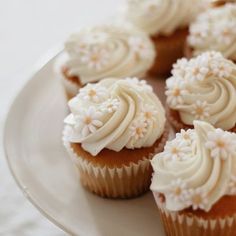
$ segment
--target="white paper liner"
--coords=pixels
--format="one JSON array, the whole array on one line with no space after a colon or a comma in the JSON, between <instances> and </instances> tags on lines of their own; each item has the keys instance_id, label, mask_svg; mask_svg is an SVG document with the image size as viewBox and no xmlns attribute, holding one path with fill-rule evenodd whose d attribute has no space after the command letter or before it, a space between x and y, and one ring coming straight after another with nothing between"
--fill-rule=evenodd
<instances>
[{"instance_id":1,"label":"white paper liner","mask_svg":"<svg viewBox=\"0 0 236 236\"><path fill-rule=\"evenodd\" d=\"M168 137L168 129L165 129L162 139L160 143L153 153L151 153L146 157L144 157L136 163L131 163L127 166L118 167L110 168L106 166L102 167L93 165L92 163L80 157L75 153L66 137L69 129L66 125L63 132L63 141L64 145L72 160L78 168L79 170L82 184L88 188L91 191L99 195L104 197L117 198L128 198L137 196L147 191L148 191L150 185L152 173L152 168L150 163L150 159L157 153L161 152Z\"/></svg>"},{"instance_id":2,"label":"white paper liner","mask_svg":"<svg viewBox=\"0 0 236 236\"><path fill-rule=\"evenodd\" d=\"M164 204L159 203L157 202L163 225L167 236L224 236L236 236L236 212L234 215L221 218L212 218L206 219L199 217L195 215L185 214L181 214L177 212L171 212L165 209Z\"/></svg>"}]
</instances>

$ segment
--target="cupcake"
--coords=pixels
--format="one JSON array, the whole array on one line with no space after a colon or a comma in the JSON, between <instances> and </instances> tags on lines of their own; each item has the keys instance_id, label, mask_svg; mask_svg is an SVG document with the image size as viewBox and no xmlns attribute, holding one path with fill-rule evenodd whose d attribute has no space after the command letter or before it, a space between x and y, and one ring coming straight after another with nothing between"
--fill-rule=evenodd
<instances>
[{"instance_id":1,"label":"cupcake","mask_svg":"<svg viewBox=\"0 0 236 236\"><path fill-rule=\"evenodd\" d=\"M176 130L193 128L193 120L202 120L210 123L216 127L226 130L236 131L236 65L231 61L223 57L221 53L215 52L206 52L189 60L185 59L181 59L173 66L172 75L166 82L166 86L167 104L166 108L169 120Z\"/></svg>"},{"instance_id":2,"label":"cupcake","mask_svg":"<svg viewBox=\"0 0 236 236\"><path fill-rule=\"evenodd\" d=\"M186 131L182 130L173 141L168 142L165 147L163 152L155 156L151 162L154 172L151 186L167 236L211 236L234 236L236 231L236 138L236 134L214 127L208 123L201 121L194 121L194 129Z\"/></svg>"},{"instance_id":3,"label":"cupcake","mask_svg":"<svg viewBox=\"0 0 236 236\"><path fill-rule=\"evenodd\" d=\"M79 168L81 182L87 189L96 194L103 197L114 198L129 198L137 196L143 193L149 189L152 171L150 160L154 154L162 151L168 136L168 129L166 123L164 108L150 86L145 81L134 78L118 79L113 78L102 80L94 84L88 84L84 87L80 89L78 95L69 101L69 105L71 113L65 120L65 126L63 134L63 138L64 144L67 150L75 164Z\"/></svg>"},{"instance_id":4,"label":"cupcake","mask_svg":"<svg viewBox=\"0 0 236 236\"><path fill-rule=\"evenodd\" d=\"M103 25L85 29L76 34L71 35L65 43L65 49L63 54L56 63L56 70L60 77L62 77L62 81L65 87L68 98L71 98L77 94L80 87L92 82L97 82L102 79L108 77L114 77L118 78L127 77L144 77L154 62L155 56L155 50L153 44L147 35L134 27L122 27L115 24L113 25Z\"/></svg>"},{"instance_id":5,"label":"cupcake","mask_svg":"<svg viewBox=\"0 0 236 236\"><path fill-rule=\"evenodd\" d=\"M235 62L236 62L236 4L231 4L229 3L223 6L215 8L211 8L198 16L196 20L190 25L190 33L188 37L187 42L185 53L188 58L190 58L199 55L204 52L210 50L218 51L222 53L225 57Z\"/></svg>"},{"instance_id":6,"label":"cupcake","mask_svg":"<svg viewBox=\"0 0 236 236\"><path fill-rule=\"evenodd\" d=\"M188 28L189 24L200 10L203 4L198 0L177 0L173 1L167 0L127 0L124 14L127 21L142 29L145 33L149 34L155 46L157 55L155 62L150 72L155 75L167 75L170 73L172 65L177 59L183 56L184 47L187 35L188 35Z\"/></svg>"}]
</instances>

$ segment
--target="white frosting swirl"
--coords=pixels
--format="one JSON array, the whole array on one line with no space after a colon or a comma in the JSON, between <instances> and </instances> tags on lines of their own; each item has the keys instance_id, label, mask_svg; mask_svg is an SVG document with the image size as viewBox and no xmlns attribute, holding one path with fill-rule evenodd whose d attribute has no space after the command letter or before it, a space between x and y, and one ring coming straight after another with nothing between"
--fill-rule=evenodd
<instances>
[{"instance_id":1,"label":"white frosting swirl","mask_svg":"<svg viewBox=\"0 0 236 236\"><path fill-rule=\"evenodd\" d=\"M193 55L198 55L203 52L209 50L213 50L221 52L225 57L232 60L236 60L236 3L232 4L227 4L224 6L217 8L212 8L198 16L195 22L192 23L190 27L190 34L188 38L188 42L190 47L192 47L193 51Z\"/></svg>"},{"instance_id":2,"label":"white frosting swirl","mask_svg":"<svg viewBox=\"0 0 236 236\"><path fill-rule=\"evenodd\" d=\"M236 123L236 65L229 60L225 59L220 53L208 52L188 61L185 59L181 59L175 64L172 72L173 76L167 80L167 89L166 93L167 97L167 102L170 108L179 112L182 122L188 125L192 125L194 120L198 119L206 121L217 127L227 130L234 128Z\"/></svg>"},{"instance_id":3,"label":"white frosting swirl","mask_svg":"<svg viewBox=\"0 0 236 236\"><path fill-rule=\"evenodd\" d=\"M66 66L67 66L69 75L78 76L82 84L99 81L101 79L108 77L114 77L121 78L127 76L144 76L153 64L155 57L155 50L151 41L147 35L133 27L122 27L115 24L113 25L104 25L82 30L81 32L71 35L65 44L65 50L68 55Z\"/></svg>"},{"instance_id":4,"label":"white frosting swirl","mask_svg":"<svg viewBox=\"0 0 236 236\"><path fill-rule=\"evenodd\" d=\"M147 85L146 81L135 78L129 78L120 80L114 79L105 79L96 84L89 84L80 90L77 96L69 102L69 106L72 113L65 119L65 123L71 127L71 131L67 138L70 142L82 144L82 148L95 156L104 148L110 149L118 152L124 148L132 149L152 146L163 133L166 119L164 109L158 98L154 93L151 86Z\"/></svg>"},{"instance_id":5,"label":"white frosting swirl","mask_svg":"<svg viewBox=\"0 0 236 236\"><path fill-rule=\"evenodd\" d=\"M235 195L236 173L236 134L227 132L220 129L216 129L208 123L198 121L194 121L194 130L182 131L182 133L177 135L175 140L168 142L163 153L157 154L151 162L154 172L151 188L154 194L160 193L164 195L165 199L165 207L171 211L179 211L191 207L195 210L200 209L208 212L218 200L225 195Z\"/></svg>"},{"instance_id":6,"label":"white frosting swirl","mask_svg":"<svg viewBox=\"0 0 236 236\"><path fill-rule=\"evenodd\" d=\"M189 24L195 17L202 7L202 4L200 0L164 0L127 0L126 8L125 12L126 18L132 22L132 23L146 32L151 35L169 35L177 29L187 27Z\"/></svg>"}]
</instances>

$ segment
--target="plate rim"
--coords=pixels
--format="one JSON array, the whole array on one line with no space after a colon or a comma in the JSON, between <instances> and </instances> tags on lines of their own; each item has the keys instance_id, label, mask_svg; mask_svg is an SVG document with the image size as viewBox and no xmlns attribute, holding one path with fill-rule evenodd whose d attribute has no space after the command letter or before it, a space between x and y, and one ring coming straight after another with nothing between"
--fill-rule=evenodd
<instances>
[{"instance_id":1,"label":"plate rim","mask_svg":"<svg viewBox=\"0 0 236 236\"><path fill-rule=\"evenodd\" d=\"M7 165L12 177L13 177L14 181L20 190L23 194L24 197L32 204L34 208L40 212L45 218L58 227L66 233L70 235L76 235L64 226L57 220L50 216L51 215L47 213L47 211L40 207L36 200L33 199L29 193L25 188L24 185L13 169L13 166L9 156L8 145L8 133L11 114L13 113L14 107L15 102L19 96L20 96L31 81L30 80L37 72L43 69L43 67L47 65L47 64L61 53L63 48L61 44L57 44L56 46L49 50L41 56L39 60L33 65L32 69L28 73L26 81L17 89L16 94L17 95L13 96L8 107L8 110L3 123L4 128L3 129L3 150Z\"/></svg>"}]
</instances>

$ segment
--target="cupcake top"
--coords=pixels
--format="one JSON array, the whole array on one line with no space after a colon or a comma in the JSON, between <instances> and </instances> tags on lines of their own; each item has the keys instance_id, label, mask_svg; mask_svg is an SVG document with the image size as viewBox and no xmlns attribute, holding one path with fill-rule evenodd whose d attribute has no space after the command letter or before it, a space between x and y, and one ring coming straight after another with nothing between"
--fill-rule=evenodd
<instances>
[{"instance_id":1,"label":"cupcake top","mask_svg":"<svg viewBox=\"0 0 236 236\"><path fill-rule=\"evenodd\" d=\"M218 8L214 8L210 9L203 13L198 16L195 22L191 24L190 29L190 34L188 38L188 42L189 46L193 49L193 54L194 56L198 55L203 52L209 50L213 50L221 52L225 57L232 60L236 60L236 4L227 4Z\"/></svg>"},{"instance_id":2,"label":"cupcake top","mask_svg":"<svg viewBox=\"0 0 236 236\"><path fill-rule=\"evenodd\" d=\"M200 0L164 0L126 0L126 7L125 12L126 18L139 28L151 35L169 35L173 33L176 29L187 27L191 21L195 18L196 14L201 10L202 4Z\"/></svg>"},{"instance_id":3,"label":"cupcake top","mask_svg":"<svg viewBox=\"0 0 236 236\"><path fill-rule=\"evenodd\" d=\"M225 59L220 53L214 52L206 52L195 58L189 60L185 59L181 59L173 66L172 75L166 82L167 89L166 93L168 106L172 109L178 111L182 122L187 125L192 125L194 120L203 120L212 124L216 127L221 128L225 130L229 130L235 127L236 121L236 65L229 60Z\"/></svg>"},{"instance_id":4,"label":"cupcake top","mask_svg":"<svg viewBox=\"0 0 236 236\"><path fill-rule=\"evenodd\" d=\"M69 76L78 76L82 84L99 81L101 79L108 77L117 77L119 78L127 76L143 76L151 67L155 58L155 50L153 45L147 35L133 27L123 27L116 25L104 25L85 29L76 34L71 35L65 44L65 49L67 56L65 66L67 67Z\"/></svg>"},{"instance_id":5,"label":"cupcake top","mask_svg":"<svg viewBox=\"0 0 236 236\"><path fill-rule=\"evenodd\" d=\"M84 87L80 89L78 95L69 102L71 113L64 121L70 128L67 138L69 142L76 143L81 143L83 149L87 151L95 157L102 149L106 148L118 152L124 148L132 149L152 146L163 133L166 119L164 109L160 101L146 81L135 78L118 79L112 78L102 80L95 84L88 84Z\"/></svg>"},{"instance_id":6,"label":"cupcake top","mask_svg":"<svg viewBox=\"0 0 236 236\"><path fill-rule=\"evenodd\" d=\"M154 170L154 175L152 181L151 188L154 194L160 194L164 196L164 203L166 208L171 211L180 211L191 207L194 210L201 209L208 212L216 202L225 195L236 195L236 134L225 131L221 129L216 129L211 125L205 122L199 121L194 121L194 130L182 131L177 135L175 139L167 143L163 152L155 156L151 163Z\"/></svg>"}]
</instances>

